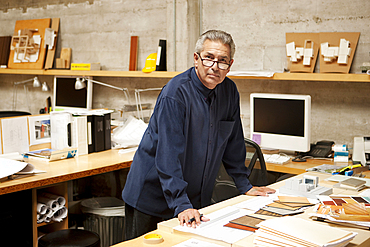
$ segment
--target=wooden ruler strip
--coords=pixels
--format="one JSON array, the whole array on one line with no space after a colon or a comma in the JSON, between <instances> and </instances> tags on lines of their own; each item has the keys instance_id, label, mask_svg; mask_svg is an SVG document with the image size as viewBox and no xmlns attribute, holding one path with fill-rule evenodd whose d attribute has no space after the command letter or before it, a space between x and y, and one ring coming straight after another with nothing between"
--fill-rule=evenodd
<instances>
[{"instance_id":1,"label":"wooden ruler strip","mask_svg":"<svg viewBox=\"0 0 370 247\"><path fill-rule=\"evenodd\" d=\"M56 49L58 34L59 30L59 26L60 18L52 18L51 28L55 31L56 35L54 43L54 47L51 49L48 48L45 64L45 69L49 69L53 67L54 58Z\"/></svg>"}]
</instances>

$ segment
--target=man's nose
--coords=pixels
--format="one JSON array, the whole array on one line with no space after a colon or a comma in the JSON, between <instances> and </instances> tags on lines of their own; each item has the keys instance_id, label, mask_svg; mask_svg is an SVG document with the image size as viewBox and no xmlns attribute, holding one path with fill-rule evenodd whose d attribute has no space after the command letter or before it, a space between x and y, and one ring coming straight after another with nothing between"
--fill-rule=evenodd
<instances>
[{"instance_id":1,"label":"man's nose","mask_svg":"<svg viewBox=\"0 0 370 247\"><path fill-rule=\"evenodd\" d=\"M218 70L219 69L218 66L218 61L214 61L214 63L211 68L214 70Z\"/></svg>"}]
</instances>

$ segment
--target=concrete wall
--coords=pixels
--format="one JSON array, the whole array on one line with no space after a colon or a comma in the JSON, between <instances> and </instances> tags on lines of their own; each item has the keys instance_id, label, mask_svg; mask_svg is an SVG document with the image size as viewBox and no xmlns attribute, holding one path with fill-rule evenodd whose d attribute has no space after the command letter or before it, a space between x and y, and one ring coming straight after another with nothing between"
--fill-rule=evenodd
<instances>
[{"instance_id":1,"label":"concrete wall","mask_svg":"<svg viewBox=\"0 0 370 247\"><path fill-rule=\"evenodd\" d=\"M13 35L16 20L60 17L60 38L58 42L57 58L61 47L72 47L72 62L100 62L103 70L128 70L129 58L130 36L135 35L139 36L138 70L142 69L149 54L157 51L158 39L167 39L168 71L182 71L193 65L192 54L195 41L201 32L214 28L226 30L232 34L237 46L233 70L283 71L286 66L285 49L285 32L361 32L351 73L359 73L361 63L370 61L370 31L368 27L370 11L366 2L358 0L305 1L293 0L289 1L255 0L204 0L200 1L190 0L163 1L157 0L125 1L121 0L81 1L22 1L2 1L0 8L0 36ZM327 139L352 145L354 136L370 135L369 97L370 83L293 81L249 80L237 79L236 82L241 94L242 116L246 136L249 136L249 93L254 92L265 92L310 94L312 98L312 141ZM93 107L108 107L112 109L122 109L126 101L121 92L94 84L94 98ZM121 87L127 87L132 93L135 88L160 87L166 84L167 79L97 77L93 79ZM0 75L0 110L13 109L13 82L33 78L27 75ZM31 112L35 114L45 105L45 100L51 93L37 90L31 87L28 94L31 104ZM27 110L26 98L22 87L18 88L17 103L17 110ZM154 102L158 92L149 92L142 96L147 101ZM53 76L39 76L40 80L52 85ZM318 65L315 72L320 71Z\"/></svg>"}]
</instances>

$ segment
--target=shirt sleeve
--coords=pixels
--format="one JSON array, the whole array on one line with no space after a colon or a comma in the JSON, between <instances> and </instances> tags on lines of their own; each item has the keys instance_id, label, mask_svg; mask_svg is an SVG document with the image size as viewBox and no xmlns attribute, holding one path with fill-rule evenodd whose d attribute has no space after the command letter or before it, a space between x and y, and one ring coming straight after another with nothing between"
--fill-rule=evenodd
<instances>
[{"instance_id":1,"label":"shirt sleeve","mask_svg":"<svg viewBox=\"0 0 370 247\"><path fill-rule=\"evenodd\" d=\"M223 156L223 163L227 172L234 180L235 184L239 191L243 194L248 191L253 187L248 179L249 174L250 176L250 171L245 165L246 153L246 149L245 145L244 138L240 116L239 95L237 95L235 103L235 111L233 115L235 122L232 132L229 138L228 143Z\"/></svg>"},{"instance_id":2,"label":"shirt sleeve","mask_svg":"<svg viewBox=\"0 0 370 247\"><path fill-rule=\"evenodd\" d=\"M158 104L157 120L156 118L158 129L158 142L155 161L164 196L170 209L174 211L175 216L184 210L193 207L186 192L187 183L184 179L182 169L183 169L185 144L184 128L185 114L185 107L180 103L173 99L164 96Z\"/></svg>"}]
</instances>

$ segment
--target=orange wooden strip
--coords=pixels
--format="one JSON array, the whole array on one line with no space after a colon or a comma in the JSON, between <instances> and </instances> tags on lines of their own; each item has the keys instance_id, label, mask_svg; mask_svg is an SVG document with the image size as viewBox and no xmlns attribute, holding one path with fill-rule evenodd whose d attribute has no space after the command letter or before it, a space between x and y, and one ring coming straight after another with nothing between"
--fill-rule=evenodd
<instances>
[{"instance_id":1,"label":"orange wooden strip","mask_svg":"<svg viewBox=\"0 0 370 247\"><path fill-rule=\"evenodd\" d=\"M129 71L136 71L137 69L137 62L138 44L138 36L131 36L130 54Z\"/></svg>"}]
</instances>

